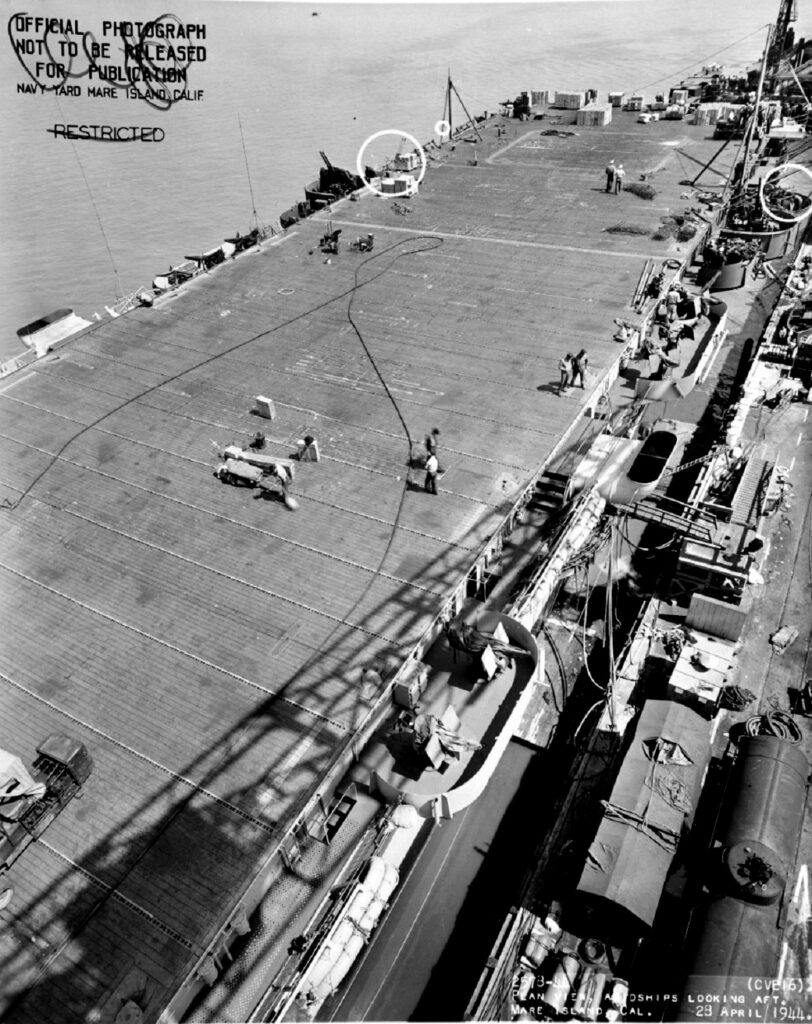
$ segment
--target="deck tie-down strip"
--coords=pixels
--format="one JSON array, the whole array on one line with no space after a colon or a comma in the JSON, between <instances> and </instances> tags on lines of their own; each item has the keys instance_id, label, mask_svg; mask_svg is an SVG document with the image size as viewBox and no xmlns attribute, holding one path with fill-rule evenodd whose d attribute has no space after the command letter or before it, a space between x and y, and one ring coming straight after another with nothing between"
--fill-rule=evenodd
<instances>
[{"instance_id":1,"label":"deck tie-down strip","mask_svg":"<svg viewBox=\"0 0 812 1024\"><path fill-rule=\"evenodd\" d=\"M653 259L658 260L663 258L663 253L645 253L605 250L518 239L510 239L479 235L473 235L437 230L433 228L425 230L415 226L405 228L392 225L341 219L331 215L330 222L339 225L373 231L403 233L419 237L433 236L460 241L549 250L596 256L612 259L623 258L637 260ZM313 218L323 222L325 217Z\"/></svg>"},{"instance_id":2,"label":"deck tie-down strip","mask_svg":"<svg viewBox=\"0 0 812 1024\"><path fill-rule=\"evenodd\" d=\"M63 455L56 455L58 461L150 495L250 531L281 541L294 547L372 575L380 576L392 582L438 597L437 591L421 584L371 567L321 548L310 545L268 529L235 519L218 511L191 503L173 495L147 487L134 481L111 474L75 459L70 459ZM58 511L68 513L96 526L175 557L185 557L77 512L69 507L58 505L37 496L37 500ZM473 552L473 548L440 539L416 530L409 531L430 540L435 540L446 546ZM174 455L168 451L103 429L102 432L165 454ZM308 496L307 501L313 500L331 509L338 506ZM49 455L53 454L33 445L24 445L30 450ZM183 456L177 456L196 465L206 465L206 463ZM192 560L193 564L208 570L207 566ZM372 517L367 517L388 526L393 525ZM1 433L0 438L15 440Z\"/></svg>"},{"instance_id":3,"label":"deck tie-down strip","mask_svg":"<svg viewBox=\"0 0 812 1024\"><path fill-rule=\"evenodd\" d=\"M51 702L22 684L0 672L0 677L4 682L49 708L49 709L122 750L134 757L167 775L174 780L202 794L270 835L276 835L275 827L259 819L204 787L149 757Z\"/></svg>"},{"instance_id":4,"label":"deck tie-down strip","mask_svg":"<svg viewBox=\"0 0 812 1024\"><path fill-rule=\"evenodd\" d=\"M155 643L221 674L247 685L269 697L275 698L343 732L348 732L347 726L311 708L224 667L215 664L191 652L179 647L121 620L78 599L62 592L0 561L0 568L40 588L147 640ZM243 582L217 570L210 570L235 582Z\"/></svg>"},{"instance_id":5,"label":"deck tie-down strip","mask_svg":"<svg viewBox=\"0 0 812 1024\"><path fill-rule=\"evenodd\" d=\"M40 838L39 845L47 849L49 853L68 865L96 887L102 890L106 896L111 897L123 904L139 916L190 951L194 951L200 949L193 942L115 888L102 880L45 841ZM54 951L54 957L58 956L62 950L64 944Z\"/></svg>"},{"instance_id":6,"label":"deck tie-down strip","mask_svg":"<svg viewBox=\"0 0 812 1024\"><path fill-rule=\"evenodd\" d=\"M502 460L494 459L479 451L470 451L444 446L444 450L453 454L459 454L482 462L501 465L524 472L532 471L524 466L512 463L506 463ZM174 408L170 413L173 416L220 429L231 431L241 430L240 425L218 423ZM71 383L92 392L115 398L120 397L117 393L80 381L71 381ZM300 413L310 414L312 410L289 401L283 402L274 400L277 408L291 409ZM535 352L526 352L507 349L501 349L491 346L489 351L502 353L505 357L524 356L536 356ZM67 379L58 373L48 372L54 369L54 364L37 367L37 373L63 381ZM146 443L108 429L97 427L98 431L142 445ZM393 432L370 426L363 429L388 439L397 438ZM227 388L210 382L211 387L226 396L233 396L237 393L235 388ZM81 347L77 341L72 347L71 351L96 356L100 354ZM104 356L110 364L141 368L136 364L131 364L121 360ZM158 405L152 405L139 399L139 405L166 414L167 410ZM72 423L81 423L77 420L52 410L45 410L51 415L64 419ZM320 414L322 420L344 423L339 417ZM321 456L324 461L342 461L336 459L327 452L322 452ZM172 341L172 347L192 352L199 352L199 350L181 346ZM273 443L285 445L289 443L287 439L269 438ZM186 457L155 446L148 446L180 458ZM41 406L18 399L14 395L14 400L41 410ZM254 367L255 363L237 359L241 365ZM454 354L465 354L457 350L443 348L441 352L450 352ZM507 290L525 293L525 289L505 289ZM49 455L54 454L43 449L38 449ZM167 389L167 394L178 394ZM194 463L202 460L188 459ZM207 319L200 322L206 325ZM367 312L365 316L373 316Z\"/></svg>"},{"instance_id":7,"label":"deck tie-down strip","mask_svg":"<svg viewBox=\"0 0 812 1024\"><path fill-rule=\"evenodd\" d=\"M100 469L64 455L56 455L59 461L156 496L267 536L288 541L288 539L271 531L188 502L167 493L151 489L126 478L105 473ZM195 466L206 466L210 464L203 460L184 455L101 427L96 427L100 433L164 454L183 462L188 462ZM348 508L309 494L306 501L389 527L393 526L392 521L358 510ZM411 527L400 525L399 530L443 545L447 547L477 553L477 548ZM54 453L35 445L23 442L0 432L0 439L22 445L27 449L54 458ZM339 561L345 561L341 556L292 540L291 543ZM417 583L402 580L387 573L380 573L396 582L409 582L410 586L431 593L436 593ZM38 495L36 500L58 511L70 511ZM375 570L368 569L360 563L349 562L349 564L370 572ZM22 492L21 488L5 482L6 487ZM343 462L342 464L365 468L355 463ZM496 507L477 499L471 499L490 507ZM507 464L507 468L517 468L526 473L525 469ZM483 461L506 465L483 457Z\"/></svg>"}]
</instances>

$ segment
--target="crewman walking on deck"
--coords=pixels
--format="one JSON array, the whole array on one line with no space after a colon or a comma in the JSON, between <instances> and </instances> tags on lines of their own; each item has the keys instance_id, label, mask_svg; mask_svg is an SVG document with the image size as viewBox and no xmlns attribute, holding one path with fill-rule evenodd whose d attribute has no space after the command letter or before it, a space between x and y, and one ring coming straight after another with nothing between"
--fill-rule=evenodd
<instances>
[{"instance_id":1,"label":"crewman walking on deck","mask_svg":"<svg viewBox=\"0 0 812 1024\"><path fill-rule=\"evenodd\" d=\"M616 170L614 160L611 159L605 170L606 178L606 186L605 191L609 193L614 191Z\"/></svg>"},{"instance_id":2,"label":"crewman walking on deck","mask_svg":"<svg viewBox=\"0 0 812 1024\"><path fill-rule=\"evenodd\" d=\"M580 377L580 387L584 390L585 384L585 377L588 366L588 357L586 351L582 348L578 354L574 358L573 362L572 385L575 386Z\"/></svg>"},{"instance_id":3,"label":"crewman walking on deck","mask_svg":"<svg viewBox=\"0 0 812 1024\"><path fill-rule=\"evenodd\" d=\"M798 336L797 329L793 328L789 330L787 340L787 359L792 370L793 369L798 354L799 348Z\"/></svg>"},{"instance_id":4,"label":"crewman walking on deck","mask_svg":"<svg viewBox=\"0 0 812 1024\"><path fill-rule=\"evenodd\" d=\"M625 177L625 172L622 164L617 166L614 177L614 194L620 194L623 188L623 181Z\"/></svg>"},{"instance_id":5,"label":"crewman walking on deck","mask_svg":"<svg viewBox=\"0 0 812 1024\"><path fill-rule=\"evenodd\" d=\"M425 468L426 475L424 485L424 490L428 493L436 495L438 493L437 486L437 481L439 465L436 455L430 453L426 459Z\"/></svg>"},{"instance_id":6,"label":"crewman walking on deck","mask_svg":"<svg viewBox=\"0 0 812 1024\"><path fill-rule=\"evenodd\" d=\"M430 433L426 436L424 444L428 456L432 455L437 456L438 452L439 440L440 432L438 428L433 428Z\"/></svg>"},{"instance_id":7,"label":"crewman walking on deck","mask_svg":"<svg viewBox=\"0 0 812 1024\"><path fill-rule=\"evenodd\" d=\"M558 390L559 396L568 389L573 371L573 358L572 353L568 352L559 362L560 378Z\"/></svg>"}]
</instances>

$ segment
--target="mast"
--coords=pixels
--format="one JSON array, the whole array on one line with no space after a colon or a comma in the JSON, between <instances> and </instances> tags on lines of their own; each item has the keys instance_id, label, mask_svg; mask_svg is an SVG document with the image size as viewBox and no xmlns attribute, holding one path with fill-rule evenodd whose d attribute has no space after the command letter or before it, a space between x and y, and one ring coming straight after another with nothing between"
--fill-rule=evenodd
<instances>
[{"instance_id":1,"label":"mast","mask_svg":"<svg viewBox=\"0 0 812 1024\"><path fill-rule=\"evenodd\" d=\"M482 137L476 125L475 121L470 114L455 86L453 84L450 77L450 71L449 73L449 89L453 89L454 93L456 96L475 132L480 141L482 141ZM450 92L449 94L449 107L450 105Z\"/></svg>"},{"instance_id":2,"label":"mast","mask_svg":"<svg viewBox=\"0 0 812 1024\"><path fill-rule=\"evenodd\" d=\"M773 89L779 70L781 60L787 49L787 41L790 31L790 23L797 20L797 0L781 0L779 11L772 40L768 47L766 60L767 66L767 72L768 88Z\"/></svg>"},{"instance_id":3,"label":"mast","mask_svg":"<svg viewBox=\"0 0 812 1024\"><path fill-rule=\"evenodd\" d=\"M744 165L744 173L741 181L744 182L748 168L749 154L753 136L758 119L759 110L764 84L769 54L775 26L769 25L756 95L754 110L745 136Z\"/></svg>"},{"instance_id":4,"label":"mast","mask_svg":"<svg viewBox=\"0 0 812 1024\"><path fill-rule=\"evenodd\" d=\"M448 69L447 76L446 98L447 112L446 111L446 107L444 107L444 117L449 126L449 140L453 133L452 110L451 94L452 84L450 69Z\"/></svg>"},{"instance_id":5,"label":"mast","mask_svg":"<svg viewBox=\"0 0 812 1024\"><path fill-rule=\"evenodd\" d=\"M453 132L452 109L452 90L471 124L473 130L480 142L484 141L474 119L470 114L458 91L452 81L449 68L448 74L443 116L449 126L449 140Z\"/></svg>"},{"instance_id":6,"label":"mast","mask_svg":"<svg viewBox=\"0 0 812 1024\"><path fill-rule=\"evenodd\" d=\"M758 120L758 116L763 89L768 59L774 27L769 24L762 61L753 111L748 123L740 152L743 152L740 177L735 187L733 199L745 191L748 175L750 152L754 133ZM727 192L730 187L732 178L735 173L736 165L735 162L731 174L722 195L723 202Z\"/></svg>"}]
</instances>

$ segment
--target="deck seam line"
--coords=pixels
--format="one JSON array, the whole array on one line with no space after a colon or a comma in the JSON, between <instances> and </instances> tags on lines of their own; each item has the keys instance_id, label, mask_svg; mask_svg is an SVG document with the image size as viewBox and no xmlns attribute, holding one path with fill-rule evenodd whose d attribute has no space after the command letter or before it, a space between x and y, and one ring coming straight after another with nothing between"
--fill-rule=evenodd
<instances>
[{"instance_id":1,"label":"deck seam line","mask_svg":"<svg viewBox=\"0 0 812 1024\"><path fill-rule=\"evenodd\" d=\"M242 430L242 426L236 426L221 423L215 420L208 420L196 415L192 415L177 409L168 409L142 401L139 397L132 401L147 409L151 409L164 415L172 416L219 429L233 431ZM475 452L458 449L447 448L444 450L492 465L499 465L525 473L532 473L535 469L523 465L501 462ZM323 421L331 421L347 427L360 430L365 429L390 439L403 440L399 435L373 427L361 428L338 418L319 414ZM60 381L81 387L96 394L105 395L118 399L123 396L78 382L71 381L65 377L60 377L56 374L50 375L45 371L42 376L52 376ZM32 402L10 396L16 401L31 408L40 410L71 423L82 424L77 420L62 413L52 411ZM313 415L313 410L287 402L275 401L275 405L282 408ZM147 445L147 443L99 426L93 428L105 433L141 444ZM178 453L170 452L173 456L202 464L202 460L196 460ZM322 458L326 461L343 462L334 456L323 454ZM273 443L281 445L294 443L272 438L267 438ZM183 393L167 390L166 394L172 397L183 397ZM219 388L224 395L237 395L237 390L231 392L225 389ZM149 446L159 451L169 451L156 446ZM347 462L343 464L361 465ZM44 449L38 449L49 455ZM532 392L538 389L527 389ZM7 438L14 442L15 438Z\"/></svg>"},{"instance_id":2,"label":"deck seam line","mask_svg":"<svg viewBox=\"0 0 812 1024\"><path fill-rule=\"evenodd\" d=\"M105 476L109 479L117 481L128 486L140 487L141 485L123 478L113 476L63 455L58 455L35 445L26 443L0 432L0 439L9 441L14 444L18 444L30 451L35 451L47 456L54 457L68 464ZM352 516L357 516L388 527L394 526L394 522L359 510L353 510L312 495L307 495L307 500L325 507L345 513ZM143 441L99 427L93 429L98 429L101 433L156 451L163 452L182 461L188 461L194 465L206 466L205 462L155 446ZM434 541L444 546L470 552L475 552L479 549L455 541L419 530L413 527L400 525L399 529L427 540ZM212 512L211 514L250 529L265 533L259 528L247 523L240 523L221 514ZM64 511L63 507L52 503L41 496L36 499L56 510ZM0 481L3 485L23 494L22 489L6 482ZM179 500L167 495L161 495L172 500ZM150 494L161 494L156 492L146 489ZM202 507L198 511L210 512ZM494 460L484 460L498 464ZM277 535L268 533L267 535L275 537ZM446 449L457 454L456 450ZM346 465L357 465L350 463L342 463Z\"/></svg>"},{"instance_id":3,"label":"deck seam line","mask_svg":"<svg viewBox=\"0 0 812 1024\"><path fill-rule=\"evenodd\" d=\"M443 372L464 382L469 381L483 382L517 390L530 392L535 391L535 387L525 386L515 382L495 381L490 378L467 373L444 366ZM461 356L466 355L461 350L440 345L432 346L418 344L416 347L427 353L432 352ZM530 358L538 358L538 352L522 351L515 353L510 350L501 350L507 357L517 354ZM401 360L401 367L412 369L416 368L421 371L427 369L422 364ZM360 383L376 390L367 393L380 394L381 386L370 380ZM234 362L241 366L252 367L256 365L249 360L236 358ZM68 381L73 385L89 387L84 382L61 376L59 379ZM479 309L479 305L452 301L448 304L463 306L474 309ZM200 350L190 348L170 343L172 347L198 354ZM44 367L40 370L47 376L49 370L53 370L55 363L48 367ZM379 315L359 310L360 315L374 317ZM197 318L202 325L209 325L209 319ZM408 382L397 381L392 377L401 388L408 386ZM104 394L109 394L113 397L121 397L112 392L108 392L98 389ZM311 379L319 380L318 376L314 374ZM572 335L577 336L578 332L573 331ZM335 380L340 383L341 377ZM59 377L58 373L51 375ZM386 359L385 355L380 358Z\"/></svg>"},{"instance_id":4,"label":"deck seam line","mask_svg":"<svg viewBox=\"0 0 812 1024\"><path fill-rule=\"evenodd\" d=\"M233 518L220 512L215 512L200 505L194 505L189 502L184 502L182 498L177 498L131 480L105 472L93 466L88 466L76 460L57 455L53 457L59 462L64 462L93 474L129 487L134 487L144 493L190 510L216 519L220 519L260 535L293 547L340 563L363 572L368 572L405 587L421 591L434 597L440 596L437 592L419 584L404 580L380 569L378 570L324 550L286 537L281 534L275 534L272 530ZM61 506L45 500L41 496L36 499L50 508L73 515L103 529L109 529L120 537L124 537L136 544L145 544L149 547L155 547L151 543L142 540L112 526L107 523L99 522L67 506ZM140 441L135 441L136 444L142 444L153 451L161 452L172 457L172 453L160 447ZM51 453L45 452L34 444L27 445L28 449L47 455ZM205 467L205 463L182 456L177 457ZM337 508L329 502L318 501L329 508ZM176 552L168 552L163 548L156 548L163 553L174 554ZM196 565L207 568L202 562L195 562ZM418 535L424 537L428 540L435 540L427 535ZM444 540L436 539L439 544L445 545ZM306 495L301 495L303 499L312 500ZM466 551L472 551L471 547L462 549ZM120 434L113 434L114 437L120 437ZM390 522L382 525L392 525ZM418 534L419 530L412 530ZM353 465L351 462L344 465ZM0 437L5 437L4 433ZM127 440L130 438L121 438Z\"/></svg>"},{"instance_id":5,"label":"deck seam line","mask_svg":"<svg viewBox=\"0 0 812 1024\"><path fill-rule=\"evenodd\" d=\"M146 389L141 393L129 398L122 398L118 405L110 411L103 414L96 420L86 425L87 430L129 405L137 403L142 404L142 399L147 395L158 391L167 384L180 380L187 374L203 368L218 359L230 355L233 350L237 350L262 339L274 329L271 329L258 338L250 338L243 342L235 344L232 350L226 350L220 354L211 355L200 363L178 373L169 378ZM478 421L485 421L514 430L519 429L528 431L544 436L545 432L532 426L528 426L526 422L511 422L491 417L475 416L464 411L454 410L444 410L459 416L473 417ZM435 406L407 397L400 397L398 401L422 409L428 408L434 410ZM277 370L277 373L286 375L295 379L314 380L314 377L287 369ZM360 390L354 386L349 387L337 381L323 381L324 386L348 390ZM42 407L10 395L10 399L40 410ZM380 393L368 391L364 393L374 397L381 397ZM283 407L300 408L295 406L289 406L281 401L276 403ZM97 391L101 394L108 394L115 398L121 397L108 392ZM148 409L157 407L143 403ZM72 420L68 417L61 417L72 422L82 422ZM531 394L534 389L526 389ZM196 351L183 348L184 351ZM316 380L317 384L323 382ZM44 408L47 413L51 411ZM51 413L58 416L62 414ZM90 388L89 390L99 390Z\"/></svg>"},{"instance_id":6,"label":"deck seam line","mask_svg":"<svg viewBox=\"0 0 812 1024\"><path fill-rule=\"evenodd\" d=\"M119 619L32 577L0 561L0 568L77 606L149 641L153 642L195 662L253 688L267 696L275 698L344 732L349 732L348 727L313 709L226 668L215 664L193 653L166 641ZM351 626L343 621L309 608L304 604L287 599L279 598L299 607L304 608L314 614L322 614L330 620L367 634L399 647L404 646L368 630ZM243 582L218 570L209 570L234 582ZM246 582L246 586L268 593L255 585Z\"/></svg>"},{"instance_id":7,"label":"deck seam line","mask_svg":"<svg viewBox=\"0 0 812 1024\"><path fill-rule=\"evenodd\" d=\"M465 356L465 351L457 348L449 348L439 343L443 336L443 332L431 331L430 324L422 324L415 320L414 340L419 343L418 338L430 338L431 344L419 346L428 351L436 350ZM514 292L525 297L534 296L543 300L550 309L566 308L557 306L553 299L568 294L557 288L550 288L545 291L537 291L525 289L515 289L496 285L494 289ZM194 347L168 338L161 340L160 344L171 352L189 353L197 356L209 350ZM520 316L520 322L528 324L528 330L532 329L535 322L533 318L538 302L528 299L525 308L513 311ZM509 356L537 356L537 349L505 348L497 346L490 350ZM392 325L403 326L403 320L386 313L366 310L364 315ZM212 316L199 315L193 310L186 319L205 327L211 328L215 322ZM144 372L151 372L170 380L175 378L177 374L159 374L144 365L121 360L120 365ZM113 357L89 348L78 348L78 342L72 346L71 350L113 361ZM128 343L141 341L142 335L141 330L123 331ZM322 318L321 324L326 326L335 326L341 332L346 326L345 321L340 319L333 325L333 321ZM246 318L244 327L234 318L234 330L251 330L251 318ZM430 308L428 303L416 304L416 310L418 314ZM249 365L255 368L256 364L248 359L237 359L241 365ZM238 347L236 351L224 350L221 355L236 355L239 351ZM485 360L486 356L475 353L474 358ZM569 332L563 331L576 337L580 332L573 330ZM196 364L189 369L198 368ZM526 311L527 317L521 316ZM407 325L412 322L406 319Z\"/></svg>"},{"instance_id":8,"label":"deck seam line","mask_svg":"<svg viewBox=\"0 0 812 1024\"><path fill-rule=\"evenodd\" d=\"M332 216L331 222L339 225L355 227L382 232L388 231L422 237L435 236L448 239L520 247L532 248L606 257L610 259L621 258L640 260L658 260L663 258L662 253L641 253L610 250L601 250L584 247L567 246L550 243L506 239L490 236L468 235L437 230L421 229L417 227L406 228L397 226L339 219Z\"/></svg>"},{"instance_id":9,"label":"deck seam line","mask_svg":"<svg viewBox=\"0 0 812 1024\"><path fill-rule=\"evenodd\" d=\"M41 454L46 455L55 462L57 461L83 468L89 472L96 473L132 486L141 487L137 483L104 474L102 471L67 458L62 453L79 436L83 436L91 430L97 430L102 433L130 442L141 445L155 451L162 452L172 458L176 458L185 461L191 462L196 465L206 466L206 463L201 460L196 460L182 454L171 452L170 450L161 448L135 438L128 437L98 426L91 424L77 435L61 447L61 453L53 453L34 445L19 441L4 434L0 436L14 443L19 444L28 449L40 452ZM389 480L397 481L399 479L397 475L370 466L366 466L333 457L325 456L325 461L329 460L339 465L348 466L352 468L359 469L365 472L383 477ZM497 510L501 509L503 503L490 501L447 488L441 488L443 492L465 500L474 504ZM326 507L348 512L353 515L356 513L320 499L312 498L305 494L299 495L304 499L317 501ZM451 545L452 543L428 534L423 534L413 528L402 528L408 529L413 533L431 539L436 539L441 543ZM526 474L531 475L533 471L524 469L523 467L506 466L505 468L515 468ZM24 402L22 403L38 410L48 412L40 407ZM160 492L152 491L146 488L141 488L154 495L159 495ZM74 423L80 422L67 417L61 416L69 422ZM211 513L220 518L227 519L229 518L218 513ZM384 520L378 520L385 525L395 525ZM410 584L421 590L422 588L417 584ZM12 485L8 485L15 490L21 490ZM493 465L505 465L494 461ZM394 577L392 578L398 582L404 582ZM192 508L196 508L196 506L188 506ZM426 591L429 593L435 593L432 591ZM173 500L180 501L180 499L171 499ZM338 556L328 556L329 557L340 557ZM315 551L318 549L311 549ZM41 498L39 500L45 500Z\"/></svg>"},{"instance_id":10,"label":"deck seam line","mask_svg":"<svg viewBox=\"0 0 812 1024\"><path fill-rule=\"evenodd\" d=\"M113 431L101 427L96 423L91 423L84 425L79 421L63 414L54 412L44 407L31 402L14 398L13 400L30 408L56 416L67 421L67 422L80 425L82 428L75 437L70 438L62 447L61 452L78 437L86 433L91 430L98 430L111 436L117 437L150 447L154 447L154 450L166 452L170 456L194 462L198 461L183 455L174 453L156 446L150 446L145 442L119 434ZM197 417L191 417L185 414L169 410L162 409L158 406L154 406L146 404L145 408L186 419L222 429L235 430L239 428L221 425L211 421L203 420ZM390 479L397 478L391 474L373 467L351 462L331 456L325 455L323 457L325 461L331 461L341 465L346 465L361 469L367 472L376 474ZM484 420L507 428L516 429L518 425L520 429L529 429L543 437L547 436L547 432L542 430L505 422L505 421L490 419L486 417L477 417L478 420ZM500 503L494 503L459 492L449 491L451 493L470 501L490 507L495 508L501 507ZM513 469L526 474L530 474L535 471L522 466L516 466L512 464L501 463L494 460L483 459L494 465L501 465L508 469ZM38 450L54 459L58 459L61 456L48 452L43 449L39 449L31 445L24 445ZM304 412L313 412L303 407L286 406ZM139 398L134 398L131 403L126 404L138 405L142 404ZM116 409L109 414L111 417L120 410ZM8 438L16 443L24 444L26 443L17 441L13 438ZM277 405L285 407L285 403L278 402ZM477 457L475 456L469 456L468 453L462 452L467 457ZM465 413L455 413L458 415L469 415ZM426 409L432 407L420 405ZM201 460L200 465L206 465ZM345 422L338 420L339 424ZM393 437L396 435L384 435ZM105 416L101 420L109 417Z\"/></svg>"},{"instance_id":11,"label":"deck seam line","mask_svg":"<svg viewBox=\"0 0 812 1024\"><path fill-rule=\"evenodd\" d=\"M441 597L439 593L423 586L362 565L323 551L259 528L244 524L225 515L213 513L175 498L168 499L189 509L258 533L263 536L278 540L315 555L328 558L354 569L427 594L433 597ZM154 544L149 541L115 528L68 507L62 507L45 502L52 508L80 519L98 528L111 532L136 544L142 544L163 554L183 559L206 571L219 571L196 561ZM158 492L134 485L154 497L166 497ZM244 582L235 577L226 576L236 582ZM265 593L271 593L263 588L255 587ZM106 474L101 473L102 476L115 480ZM246 581L247 586L256 586Z\"/></svg>"},{"instance_id":12,"label":"deck seam line","mask_svg":"<svg viewBox=\"0 0 812 1024\"><path fill-rule=\"evenodd\" d=\"M140 905L122 893L115 887L105 882L44 840L40 839L39 844L60 860L67 864L107 895L112 897L125 905L139 916L147 920L161 931L189 950L194 951L200 948L190 940ZM56 959L75 936L71 935L55 949L53 959Z\"/></svg>"},{"instance_id":13,"label":"deck seam line","mask_svg":"<svg viewBox=\"0 0 812 1024\"><path fill-rule=\"evenodd\" d=\"M0 679L74 723L171 777L175 780L206 796L271 835L276 835L276 828L257 818L185 776L176 772L126 744L81 718L62 708L0 671Z\"/></svg>"},{"instance_id":14,"label":"deck seam line","mask_svg":"<svg viewBox=\"0 0 812 1024\"><path fill-rule=\"evenodd\" d=\"M152 496L215 519L222 520L240 528L290 545L295 548L326 558L360 571L387 579L394 583L437 597L441 595L435 590L381 570L377 570L330 552L281 535L250 523L244 523L225 514L192 504L174 496L157 491L132 481L109 474L100 469L60 455L54 455L58 462L63 462L127 487L132 487ZM98 521L67 506L61 506L38 495L36 499L56 511L75 516L84 521L128 539L135 543L142 543L163 553L183 557L135 536ZM411 532L445 546L454 546L466 551L475 550L412 530ZM151 449L171 455L167 450L135 441ZM23 446L46 455L51 454L33 445ZM328 508L338 509L334 504L318 499L319 503ZM205 466L206 463L188 459L196 464ZM203 563L193 562L200 567L208 569ZM315 500L306 495L301 495L308 500ZM383 522L386 526L395 525ZM111 434L117 438L121 435ZM182 459L187 457L177 456Z\"/></svg>"},{"instance_id":15,"label":"deck seam line","mask_svg":"<svg viewBox=\"0 0 812 1024\"><path fill-rule=\"evenodd\" d=\"M410 344L415 344L424 351L447 353L463 357L473 357L484 361L491 357L490 353L498 353L507 358L538 358L537 350L502 348L498 346L490 346L488 356L468 353L461 349L433 344L423 346L415 336L410 339ZM169 380L171 375L149 370L148 367L111 356L90 348L82 348L78 340L71 346L70 351L83 354L90 357L103 359L111 368L123 367L140 372L151 373ZM494 286L500 290L513 291L522 295L533 294L538 295L541 293L530 293L525 289L513 289ZM363 315L370 318L386 319L386 314L378 314L367 311ZM37 366L37 373L45 372L55 364L43 362L43 366ZM191 317L202 325L211 325L210 319L203 317ZM236 359L240 365L255 366L251 361ZM136 338L140 337L140 332L131 332L131 337ZM77 360L72 365L83 367L82 363ZM199 350L184 348L183 351L199 352ZM415 332L416 335L426 336L425 332ZM181 347L170 343L170 347L175 348ZM5 392L0 388L0 395Z\"/></svg>"}]
</instances>

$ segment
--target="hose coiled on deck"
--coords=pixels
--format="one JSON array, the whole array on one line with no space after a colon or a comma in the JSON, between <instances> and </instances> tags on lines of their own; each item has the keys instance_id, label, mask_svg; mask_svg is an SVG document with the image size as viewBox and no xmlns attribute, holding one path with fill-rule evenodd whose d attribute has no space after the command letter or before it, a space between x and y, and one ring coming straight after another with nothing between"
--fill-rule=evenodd
<instances>
[{"instance_id":1,"label":"hose coiled on deck","mask_svg":"<svg viewBox=\"0 0 812 1024\"><path fill-rule=\"evenodd\" d=\"M748 719L745 726L747 734L751 736L764 735L773 735L788 741L793 744L798 744L802 737L801 731L794 719L789 713L781 710L774 710L763 714L754 716Z\"/></svg>"}]
</instances>

